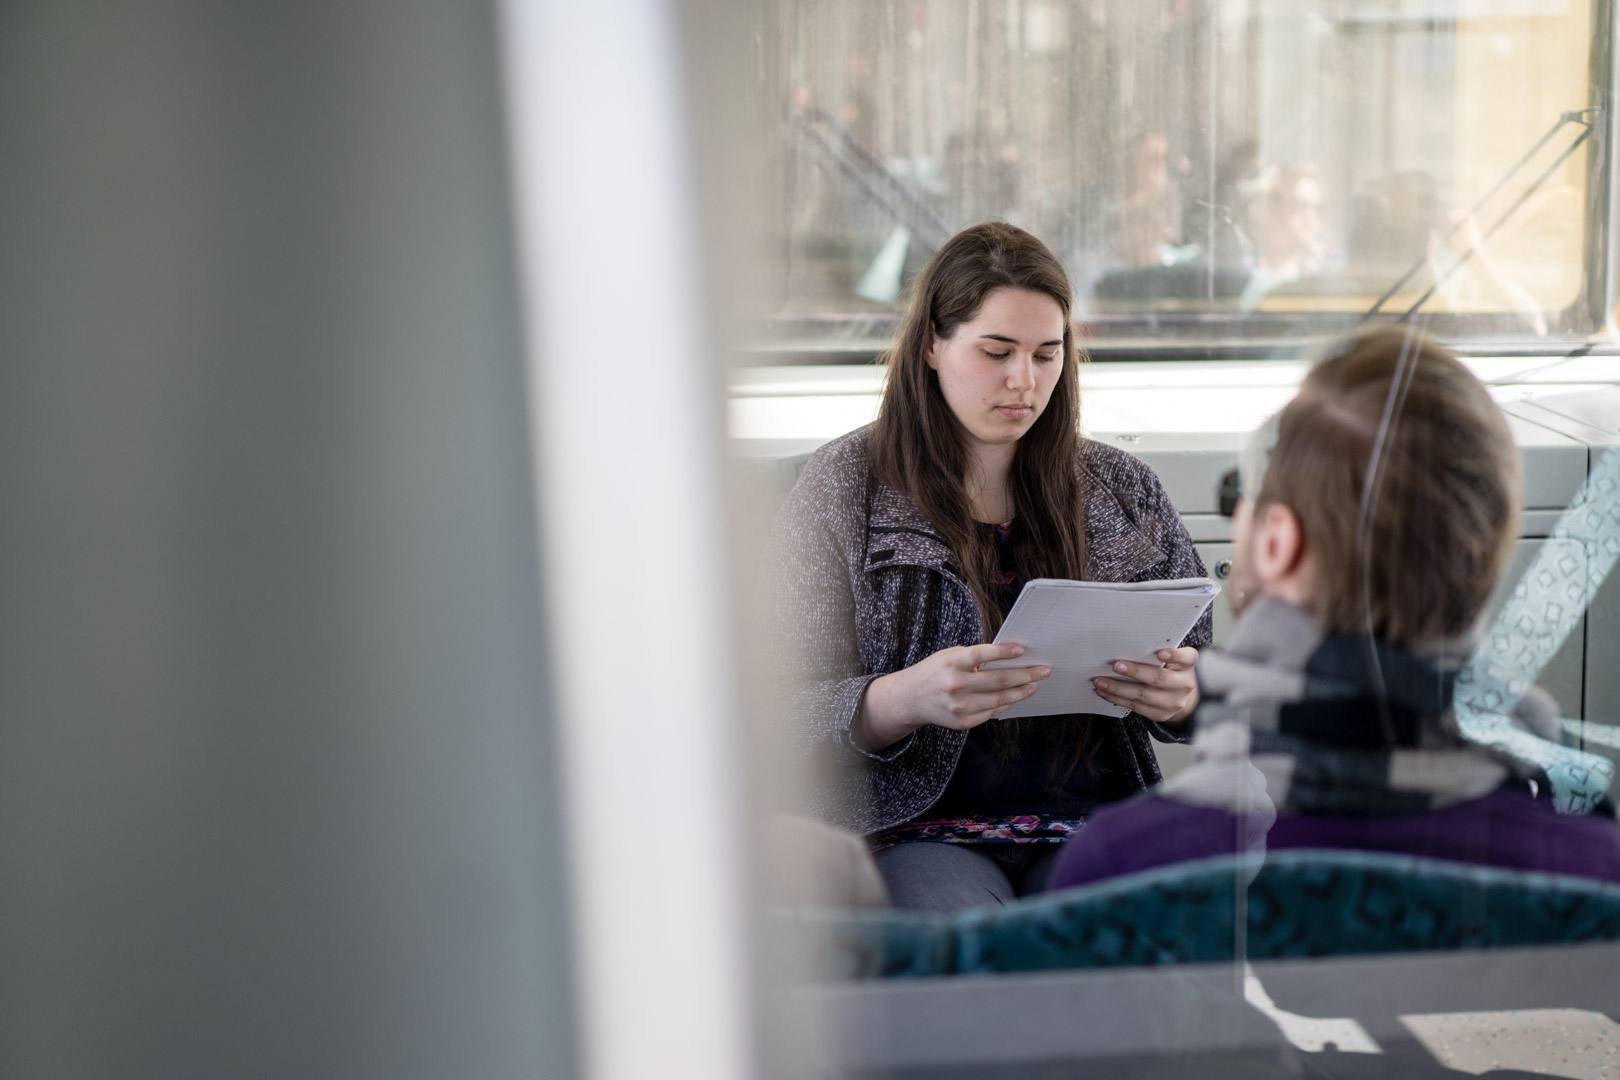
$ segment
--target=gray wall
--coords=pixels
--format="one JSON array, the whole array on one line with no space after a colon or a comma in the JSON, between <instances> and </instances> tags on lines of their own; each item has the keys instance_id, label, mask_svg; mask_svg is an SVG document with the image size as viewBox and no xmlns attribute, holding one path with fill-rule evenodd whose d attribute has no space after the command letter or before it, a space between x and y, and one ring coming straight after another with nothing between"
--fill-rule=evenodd
<instances>
[{"instance_id":1,"label":"gray wall","mask_svg":"<svg viewBox=\"0 0 1620 1080\"><path fill-rule=\"evenodd\" d=\"M352 1077L553 1076L573 1073L564 883L542 655L529 470L492 16L482 3L99 4L15 1L0 7L0 1068L6 1078L126 1076Z\"/></svg>"}]
</instances>

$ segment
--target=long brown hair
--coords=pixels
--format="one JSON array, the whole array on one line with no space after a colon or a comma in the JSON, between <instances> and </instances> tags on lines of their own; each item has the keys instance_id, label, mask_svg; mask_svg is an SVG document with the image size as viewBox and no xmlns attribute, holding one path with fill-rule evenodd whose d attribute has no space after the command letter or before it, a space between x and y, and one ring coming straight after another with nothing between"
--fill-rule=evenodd
<instances>
[{"instance_id":1,"label":"long brown hair","mask_svg":"<svg viewBox=\"0 0 1620 1080\"><path fill-rule=\"evenodd\" d=\"M1047 406L1015 448L1008 481L1018 532L1015 556L1019 577L1081 578L1087 558L1076 467L1079 411L1078 351L1070 318L1072 291L1060 262L1042 242L1016 226L992 221L958 232L938 250L913 283L909 307L894 346L880 359L889 369L879 414L871 435L871 457L875 478L909 495L950 546L972 589L989 637L997 631L1003 618L988 589L996 559L994 546L975 522L965 482L969 462L966 432L946 401L927 354L934 339L950 339L963 323L973 320L989 293L1004 287L1051 296L1063 313L1062 370Z\"/></svg>"},{"instance_id":2,"label":"long brown hair","mask_svg":"<svg viewBox=\"0 0 1620 1080\"><path fill-rule=\"evenodd\" d=\"M1016 446L1007 479L1018 533L1013 549L1017 576L1080 579L1086 571L1087 553L1076 464L1079 447L1079 352L1071 320L1072 289L1061 263L1043 243L1028 232L1006 223L992 222L965 228L940 248L913 282L908 310L892 348L880 359L889 369L879 413L870 438L874 478L909 495L950 547L973 593L989 640L1003 620L989 588L997 560L994 544L975 521L965 481L969 463L967 433L945 399L928 357L933 340L952 338L961 325L974 319L988 294L1003 287L1051 296L1063 313L1062 369L1047 406ZM1053 780L1065 779L1101 741L1094 732L1065 723L1052 725L1047 736ZM1017 721L1004 721L991 731L995 746L1005 760L1016 738Z\"/></svg>"}]
</instances>

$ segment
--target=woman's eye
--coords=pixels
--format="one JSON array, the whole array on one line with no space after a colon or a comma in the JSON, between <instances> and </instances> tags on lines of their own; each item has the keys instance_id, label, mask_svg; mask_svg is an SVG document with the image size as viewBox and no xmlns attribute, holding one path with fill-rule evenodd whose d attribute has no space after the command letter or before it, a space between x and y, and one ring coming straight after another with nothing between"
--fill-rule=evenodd
<instances>
[{"instance_id":1,"label":"woman's eye","mask_svg":"<svg viewBox=\"0 0 1620 1080\"><path fill-rule=\"evenodd\" d=\"M997 360L1004 359L1011 354L1009 352L999 352L1001 353L986 351L986 355L991 358Z\"/></svg>"},{"instance_id":2,"label":"woman's eye","mask_svg":"<svg viewBox=\"0 0 1620 1080\"><path fill-rule=\"evenodd\" d=\"M1057 359L1057 354L1055 353L1043 355L1039 354L1035 355L1037 360L1043 362L1050 362Z\"/></svg>"}]
</instances>

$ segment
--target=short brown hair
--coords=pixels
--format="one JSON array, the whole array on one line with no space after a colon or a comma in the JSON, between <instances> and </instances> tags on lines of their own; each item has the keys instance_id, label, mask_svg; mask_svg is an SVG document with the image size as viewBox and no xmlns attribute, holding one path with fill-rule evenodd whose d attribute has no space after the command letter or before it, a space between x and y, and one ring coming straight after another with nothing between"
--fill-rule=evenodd
<instances>
[{"instance_id":1,"label":"short brown hair","mask_svg":"<svg viewBox=\"0 0 1620 1080\"><path fill-rule=\"evenodd\" d=\"M1310 609L1326 632L1376 635L1400 645L1437 641L1466 632L1480 616L1510 556L1520 503L1520 459L1504 417L1480 382L1445 348L1407 327L1385 327L1356 335L1309 373L1298 395L1283 412L1255 510L1274 502L1288 505L1298 517L1317 569Z\"/></svg>"}]
</instances>

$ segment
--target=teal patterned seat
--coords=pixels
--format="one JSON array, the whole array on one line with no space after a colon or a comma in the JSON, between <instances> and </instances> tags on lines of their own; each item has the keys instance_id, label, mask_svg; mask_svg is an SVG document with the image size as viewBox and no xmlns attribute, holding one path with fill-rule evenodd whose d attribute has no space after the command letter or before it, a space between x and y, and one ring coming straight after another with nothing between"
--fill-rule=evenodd
<instances>
[{"instance_id":1,"label":"teal patterned seat","mask_svg":"<svg viewBox=\"0 0 1620 1080\"><path fill-rule=\"evenodd\" d=\"M1574 877L1464 865L1414 857L1352 852L1289 851L1272 854L1248 891L1248 955L1252 959L1434 950L1471 949L1620 940L1620 887Z\"/></svg>"},{"instance_id":2,"label":"teal patterned seat","mask_svg":"<svg viewBox=\"0 0 1620 1080\"><path fill-rule=\"evenodd\" d=\"M957 972L997 972L1232 960L1238 949L1232 914L1241 895L1246 913L1244 955L1251 960L1620 940L1620 887L1571 877L1486 868L1415 857L1361 852L1296 850L1258 856L1202 860L1031 899L994 911L967 913L957 918Z\"/></svg>"},{"instance_id":3,"label":"teal patterned seat","mask_svg":"<svg viewBox=\"0 0 1620 1080\"><path fill-rule=\"evenodd\" d=\"M1240 879L1253 865L1225 857L1160 868L1083 887L1031 897L1009 906L962 913L956 919L956 972L981 973L1228 961L1234 956L1234 915Z\"/></svg>"},{"instance_id":4,"label":"teal patterned seat","mask_svg":"<svg viewBox=\"0 0 1620 1080\"><path fill-rule=\"evenodd\" d=\"M898 912L823 912L797 915L800 931L814 936L812 971L820 978L861 978L1095 968L1231 961L1239 951L1233 916L1241 901L1246 916L1241 949L1248 960L1436 950L1471 949L1620 940L1620 887L1572 877L1485 868L1416 857L1357 852L1300 850L1237 858L1220 857L1181 864L949 918Z\"/></svg>"}]
</instances>

